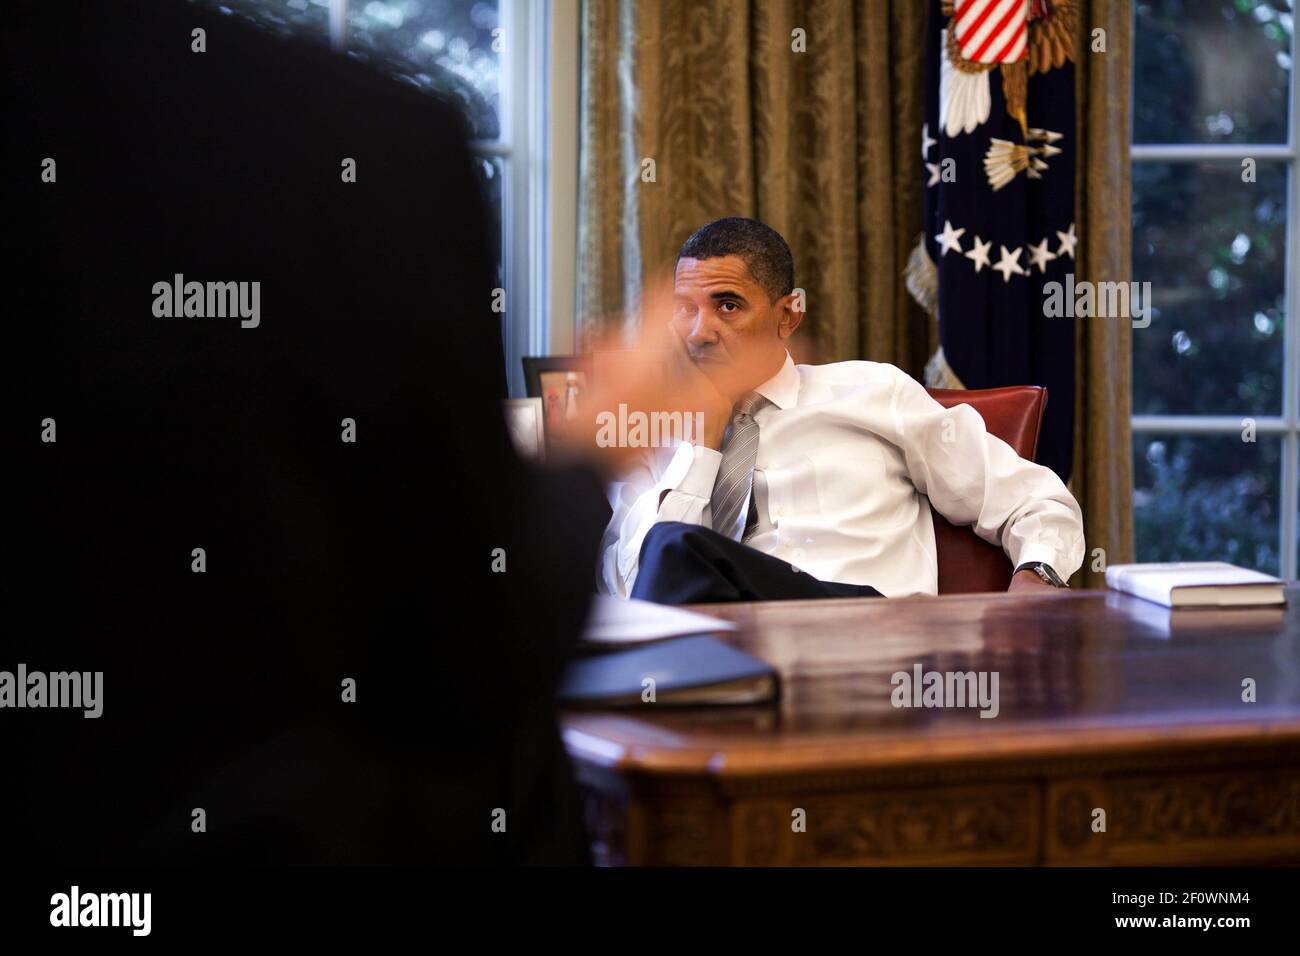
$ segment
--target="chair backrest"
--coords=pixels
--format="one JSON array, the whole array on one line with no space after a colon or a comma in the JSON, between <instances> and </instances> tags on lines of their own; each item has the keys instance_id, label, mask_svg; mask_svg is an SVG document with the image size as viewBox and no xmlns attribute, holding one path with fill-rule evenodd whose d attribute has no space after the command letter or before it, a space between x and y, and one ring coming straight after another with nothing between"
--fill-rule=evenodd
<instances>
[{"instance_id":1,"label":"chair backrest","mask_svg":"<svg viewBox=\"0 0 1300 956\"><path fill-rule=\"evenodd\" d=\"M989 433L1003 440L1024 459L1034 461L1047 395L1046 389L1038 386L1013 386L980 390L928 389L929 394L946 408L967 403L981 415ZM938 590L940 594L1000 591L1007 589L1013 569L1003 550L986 542L969 527L952 525L932 507L936 541L938 569Z\"/></svg>"}]
</instances>

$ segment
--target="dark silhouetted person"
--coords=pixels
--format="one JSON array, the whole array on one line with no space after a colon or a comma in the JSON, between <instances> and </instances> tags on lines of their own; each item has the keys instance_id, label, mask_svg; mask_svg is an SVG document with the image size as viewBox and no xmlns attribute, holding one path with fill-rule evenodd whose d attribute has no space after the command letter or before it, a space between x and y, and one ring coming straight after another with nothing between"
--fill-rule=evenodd
<instances>
[{"instance_id":1,"label":"dark silhouetted person","mask_svg":"<svg viewBox=\"0 0 1300 956\"><path fill-rule=\"evenodd\" d=\"M103 672L102 717L49 708L3 709L5 858L11 862L587 862L578 798L555 726L554 687L585 616L603 517L598 478L583 469L537 474L511 452L499 407L505 378L484 207L462 121L452 107L337 55L256 32L236 18L180 2L57 4L24 0L6 8L3 46L8 146L4 152L6 304L3 435L6 494L0 671ZM355 160L356 182L343 182L344 160Z\"/></svg>"}]
</instances>

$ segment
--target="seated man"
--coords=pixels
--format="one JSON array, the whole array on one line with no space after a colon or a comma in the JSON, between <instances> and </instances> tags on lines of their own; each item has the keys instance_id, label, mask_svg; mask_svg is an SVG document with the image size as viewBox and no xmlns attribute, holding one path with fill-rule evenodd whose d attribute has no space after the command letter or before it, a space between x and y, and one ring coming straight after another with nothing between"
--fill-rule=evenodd
<instances>
[{"instance_id":1,"label":"seated man","mask_svg":"<svg viewBox=\"0 0 1300 956\"><path fill-rule=\"evenodd\" d=\"M945 410L910 376L888 364L861 361L796 366L784 346L803 318L795 303L793 260L784 238L754 219L724 218L701 227L683 244L676 266L671 324L677 364L706 384L703 433L673 447L651 449L610 495L613 514L602 543L601 584L609 593L671 604L836 596L937 594L936 544L929 503L956 525L970 525L984 539L1003 548L1016 568L1010 589L1059 586L1080 567L1085 550L1080 507L1054 472L1019 457L1006 443L987 432L981 416L967 405Z\"/></svg>"}]
</instances>

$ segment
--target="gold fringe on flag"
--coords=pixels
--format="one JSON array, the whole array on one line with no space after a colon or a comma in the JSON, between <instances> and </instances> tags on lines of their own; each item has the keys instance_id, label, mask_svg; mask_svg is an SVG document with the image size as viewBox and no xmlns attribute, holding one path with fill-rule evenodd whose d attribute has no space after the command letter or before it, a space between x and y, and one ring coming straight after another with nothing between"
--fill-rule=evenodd
<instances>
[{"instance_id":1,"label":"gold fringe on flag","mask_svg":"<svg viewBox=\"0 0 1300 956\"><path fill-rule=\"evenodd\" d=\"M937 289L937 268L929 256L925 244L925 239L923 235L918 238L915 246L909 256L904 270L905 286L916 302L932 317L937 317L938 306Z\"/></svg>"},{"instance_id":2,"label":"gold fringe on flag","mask_svg":"<svg viewBox=\"0 0 1300 956\"><path fill-rule=\"evenodd\" d=\"M919 238L908 258L904 273L906 287L914 299L929 316L938 319L938 306L937 269L926 248L924 234ZM966 389L964 385L949 365L940 346L927 363L924 370L925 386L933 388Z\"/></svg>"},{"instance_id":3,"label":"gold fringe on flag","mask_svg":"<svg viewBox=\"0 0 1300 956\"><path fill-rule=\"evenodd\" d=\"M948 364L942 346L939 347L927 363L924 370L924 385L929 388L967 389L964 384Z\"/></svg>"},{"instance_id":4,"label":"gold fringe on flag","mask_svg":"<svg viewBox=\"0 0 1300 956\"><path fill-rule=\"evenodd\" d=\"M918 239L908 258L904 272L906 288L921 308L932 318L938 320L938 308L937 267L929 257L923 233ZM941 345L924 367L925 386L937 388L965 388L949 367ZM969 64L960 56L960 49L952 35L953 31L949 30L946 40L951 61L961 71L971 73L981 73L992 69L993 64ZM941 11L944 16L951 17L954 12L954 0L942 0Z\"/></svg>"}]
</instances>

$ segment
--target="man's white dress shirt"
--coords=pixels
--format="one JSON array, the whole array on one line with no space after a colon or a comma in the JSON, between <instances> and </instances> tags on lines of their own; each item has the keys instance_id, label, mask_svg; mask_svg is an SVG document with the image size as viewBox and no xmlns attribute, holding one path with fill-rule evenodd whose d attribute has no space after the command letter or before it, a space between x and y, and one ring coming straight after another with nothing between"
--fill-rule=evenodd
<instances>
[{"instance_id":1,"label":"man's white dress shirt","mask_svg":"<svg viewBox=\"0 0 1300 956\"><path fill-rule=\"evenodd\" d=\"M1020 458L1005 442L987 432L981 415L967 404L945 410L918 382L892 365L862 361L796 366L788 354L780 372L755 390L769 401L754 414L760 430L752 494L758 517L743 543L784 560L821 580L872 586L888 597L937 593L936 546L930 504L955 525L971 525L980 537L1003 548L1014 564L1043 560L1065 580L1081 566L1085 549L1080 506L1052 470ZM722 453L701 445L681 443L672 447L647 449L640 464L609 491L614 514L605 532L600 572L602 590L626 598L634 587L642 541L655 522L678 521L711 527L710 500Z\"/></svg>"}]
</instances>

